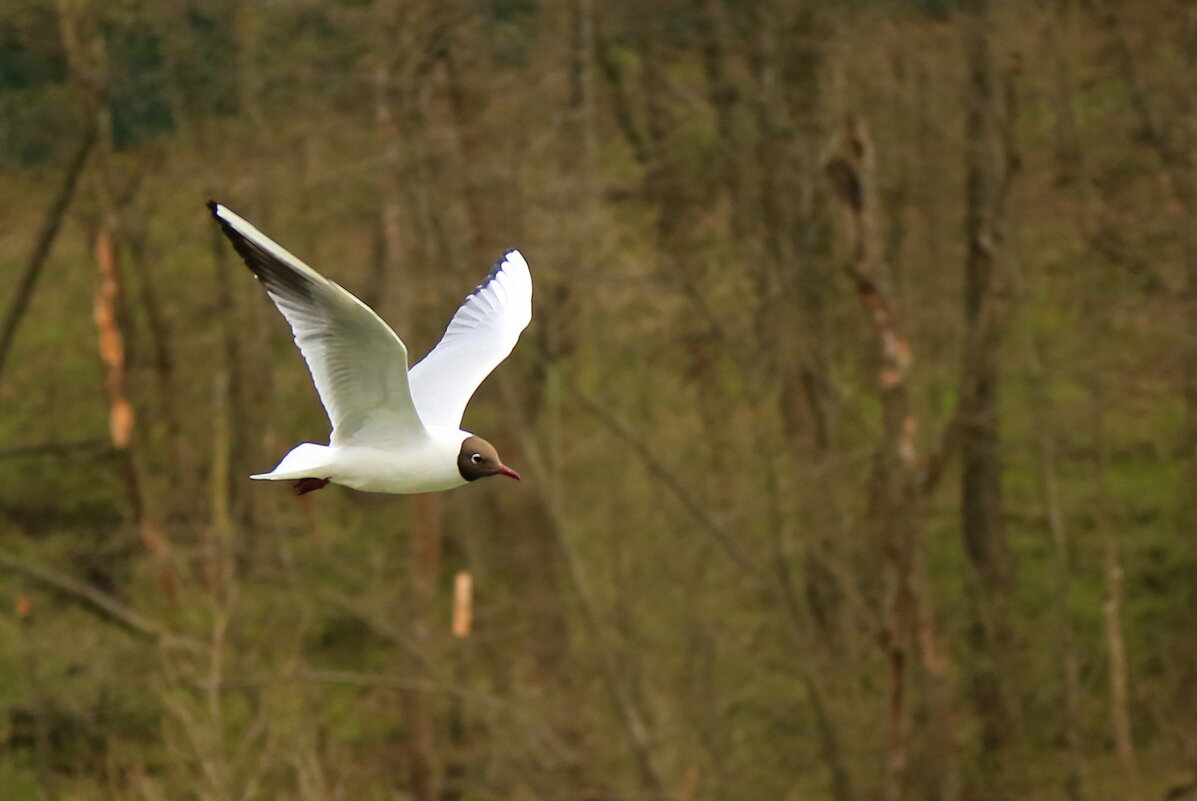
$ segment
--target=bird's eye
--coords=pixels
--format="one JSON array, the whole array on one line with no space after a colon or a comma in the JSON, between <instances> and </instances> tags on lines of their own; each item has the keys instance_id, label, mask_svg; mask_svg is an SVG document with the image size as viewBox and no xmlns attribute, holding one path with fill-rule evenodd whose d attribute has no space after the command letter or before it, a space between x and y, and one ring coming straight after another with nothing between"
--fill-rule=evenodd
<instances>
[{"instance_id":1,"label":"bird's eye","mask_svg":"<svg viewBox=\"0 0 1197 801\"><path fill-rule=\"evenodd\" d=\"M482 455L478 453L474 453L470 458L472 463L476 464L480 464L483 460Z\"/></svg>"}]
</instances>

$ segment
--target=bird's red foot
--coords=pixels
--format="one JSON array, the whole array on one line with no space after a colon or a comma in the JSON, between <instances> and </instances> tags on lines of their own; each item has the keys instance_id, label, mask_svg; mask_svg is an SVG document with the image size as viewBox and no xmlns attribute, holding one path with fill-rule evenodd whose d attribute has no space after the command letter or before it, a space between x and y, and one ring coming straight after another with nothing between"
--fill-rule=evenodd
<instances>
[{"instance_id":1,"label":"bird's red foot","mask_svg":"<svg viewBox=\"0 0 1197 801\"><path fill-rule=\"evenodd\" d=\"M316 478L306 477L296 480L292 486L296 495L303 495L307 493L321 489L329 483L329 478Z\"/></svg>"}]
</instances>

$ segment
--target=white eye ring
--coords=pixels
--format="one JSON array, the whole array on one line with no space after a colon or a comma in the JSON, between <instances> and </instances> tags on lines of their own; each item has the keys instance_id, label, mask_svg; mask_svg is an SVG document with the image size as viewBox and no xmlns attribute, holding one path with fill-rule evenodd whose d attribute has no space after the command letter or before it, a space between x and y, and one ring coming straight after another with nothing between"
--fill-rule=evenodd
<instances>
[{"instance_id":1,"label":"white eye ring","mask_svg":"<svg viewBox=\"0 0 1197 801\"><path fill-rule=\"evenodd\" d=\"M482 455L478 453L474 453L470 458L471 462L475 464L480 464L483 460Z\"/></svg>"}]
</instances>

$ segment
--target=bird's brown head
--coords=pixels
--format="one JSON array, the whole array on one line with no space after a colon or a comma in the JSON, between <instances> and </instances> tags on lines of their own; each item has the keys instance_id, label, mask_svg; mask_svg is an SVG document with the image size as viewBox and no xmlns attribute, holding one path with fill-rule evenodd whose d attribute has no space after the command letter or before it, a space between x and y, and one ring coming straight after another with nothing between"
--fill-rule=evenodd
<instances>
[{"instance_id":1,"label":"bird's brown head","mask_svg":"<svg viewBox=\"0 0 1197 801\"><path fill-rule=\"evenodd\" d=\"M480 437L471 435L463 441L457 460L459 472L467 482L494 475L504 475L520 481L521 477L516 471L502 464L495 448L487 441Z\"/></svg>"}]
</instances>

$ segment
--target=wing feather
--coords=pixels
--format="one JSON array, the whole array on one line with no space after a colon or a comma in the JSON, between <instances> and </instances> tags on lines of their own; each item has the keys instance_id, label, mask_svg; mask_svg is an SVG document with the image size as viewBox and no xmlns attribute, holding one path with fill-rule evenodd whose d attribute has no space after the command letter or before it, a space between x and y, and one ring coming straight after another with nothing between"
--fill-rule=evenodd
<instances>
[{"instance_id":1,"label":"wing feather","mask_svg":"<svg viewBox=\"0 0 1197 801\"><path fill-rule=\"evenodd\" d=\"M209 208L230 241L290 326L295 340L308 366L318 393L332 425L330 444L377 444L427 435L414 406L408 382L406 348L396 333L367 306L337 284L326 279L223 205L209 202Z\"/></svg>"},{"instance_id":2,"label":"wing feather","mask_svg":"<svg viewBox=\"0 0 1197 801\"><path fill-rule=\"evenodd\" d=\"M510 250L492 269L487 277L460 305L439 342L428 355L411 369L409 379L413 399L421 419L427 425L460 427L465 407L480 384L512 351L521 333L530 322L532 313L532 282L528 266L520 251Z\"/></svg>"}]
</instances>

